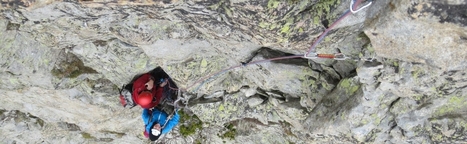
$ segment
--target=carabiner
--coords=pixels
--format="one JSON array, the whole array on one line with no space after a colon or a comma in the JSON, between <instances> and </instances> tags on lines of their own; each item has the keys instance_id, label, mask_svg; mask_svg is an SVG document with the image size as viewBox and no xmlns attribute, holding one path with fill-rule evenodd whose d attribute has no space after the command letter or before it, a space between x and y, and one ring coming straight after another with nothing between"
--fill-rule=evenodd
<instances>
[{"instance_id":1,"label":"carabiner","mask_svg":"<svg viewBox=\"0 0 467 144\"><path fill-rule=\"evenodd\" d=\"M366 5L360 8L361 9L353 10L354 0L351 0L350 7L350 11L355 14L356 13L369 6L372 4L372 1L371 1Z\"/></svg>"},{"instance_id":2,"label":"carabiner","mask_svg":"<svg viewBox=\"0 0 467 144\"><path fill-rule=\"evenodd\" d=\"M334 53L334 59L337 60L345 60L350 57L346 57L344 54L340 53L336 53L335 55Z\"/></svg>"},{"instance_id":3,"label":"carabiner","mask_svg":"<svg viewBox=\"0 0 467 144\"><path fill-rule=\"evenodd\" d=\"M302 58L310 59L314 59L318 58L318 54L311 52L312 53L308 53L304 54L304 57Z\"/></svg>"}]
</instances>

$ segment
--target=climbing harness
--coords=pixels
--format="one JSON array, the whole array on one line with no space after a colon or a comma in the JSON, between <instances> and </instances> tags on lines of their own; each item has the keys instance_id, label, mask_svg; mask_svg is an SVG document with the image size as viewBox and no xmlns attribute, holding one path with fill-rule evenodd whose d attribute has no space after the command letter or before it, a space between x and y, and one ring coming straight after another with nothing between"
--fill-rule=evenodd
<instances>
[{"instance_id":1,"label":"climbing harness","mask_svg":"<svg viewBox=\"0 0 467 144\"><path fill-rule=\"evenodd\" d=\"M167 116L168 115L162 128L163 129L166 125L170 119L172 119L175 114L182 108L187 108L189 99L192 97L190 96L186 97L182 96L182 91L187 91L197 84L200 83L194 91L194 93L202 86L207 82L220 75L233 69L241 67L245 67L249 65L278 60L290 59L299 58L311 59L324 58L328 59L341 60L351 59L353 58L348 57L344 54L339 52L340 53L328 54L321 54L312 52L315 48L323 39L329 32L333 28L342 20L346 17L352 13L354 14L371 5L373 0L368 1L368 3L360 8L356 9L359 4L360 4L362 0L351 0L350 6L348 10L343 14L332 24L325 30L311 46L305 54L299 55L286 56L254 61L246 63L242 63L239 65L224 69L210 75L203 77L187 87L185 89L181 88L175 88L171 86L170 82L168 82L168 89L177 91L177 99L171 103L170 102L167 104L174 107L173 113L169 115L167 112ZM120 89L120 101L124 107L128 105L125 100L127 99L122 95L122 91ZM371 58L365 58L353 59L355 61L359 60L372 61L375 59L374 56ZM147 126L152 119L152 110L150 110L150 117L148 121ZM158 120L160 120L161 113L165 111L161 111L159 114ZM185 106L180 105L180 101L183 105Z\"/></svg>"},{"instance_id":2,"label":"climbing harness","mask_svg":"<svg viewBox=\"0 0 467 144\"><path fill-rule=\"evenodd\" d=\"M153 111L155 108L154 108L151 110L149 110L149 116L148 123L145 124L145 126L149 125L152 121L153 115L152 116ZM162 127L160 128L162 129L166 126L167 122L172 118L173 114L169 115L168 115ZM160 111L157 121L159 121L163 111ZM177 111L179 110L175 110L174 113Z\"/></svg>"},{"instance_id":3,"label":"climbing harness","mask_svg":"<svg viewBox=\"0 0 467 144\"><path fill-rule=\"evenodd\" d=\"M178 109L187 107L189 98L186 98L182 97L181 92L180 88L179 90L178 88L178 94L177 99L172 103L174 104L169 103L169 105L174 106L175 109ZM179 105L179 102L181 102L184 106Z\"/></svg>"}]
</instances>

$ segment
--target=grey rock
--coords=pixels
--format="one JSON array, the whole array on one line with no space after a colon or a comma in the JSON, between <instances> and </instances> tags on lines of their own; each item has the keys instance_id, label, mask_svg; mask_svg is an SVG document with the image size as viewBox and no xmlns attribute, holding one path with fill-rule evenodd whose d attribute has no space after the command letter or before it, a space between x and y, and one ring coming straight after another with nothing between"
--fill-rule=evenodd
<instances>
[{"instance_id":1,"label":"grey rock","mask_svg":"<svg viewBox=\"0 0 467 144\"><path fill-rule=\"evenodd\" d=\"M184 110L187 114L198 117L203 123L201 129L197 129L195 134L183 137L180 125L163 137L158 143L393 143L462 143L466 141L466 99L467 87L465 42L466 36L465 2L452 0L440 1L425 1L421 0L399 1L394 0L376 1L369 7L360 12L349 16L334 27L316 48L314 52L332 54L340 51L351 59L340 61L329 59L294 59L271 61L267 59L305 53L313 41L335 20L348 9L350 1L248 1L244 0L224 1L91 1L66 2L52 1L13 0L1 3L0 42L3 46L0 50L0 133L5 143L29 143L33 142L52 143L148 143L142 135L141 108L123 109L118 102L118 87L129 82L135 76L160 65L184 91L184 95L190 102Z\"/></svg>"},{"instance_id":2,"label":"grey rock","mask_svg":"<svg viewBox=\"0 0 467 144\"><path fill-rule=\"evenodd\" d=\"M467 22L464 18L456 18L458 14L453 14L447 18L441 13L452 13L448 11L456 11L467 8L467 5L454 5L429 2L393 1L380 1L375 3L371 13L375 13L365 32L370 39L373 46L378 56L392 58L407 61L427 64L442 69L443 71L456 70L462 70L466 68L465 62L466 58L466 51L462 49L466 47L465 36L467 32L465 26ZM382 7L378 10L379 6L386 6L387 2L391 7ZM450 19L460 19L457 21L450 21Z\"/></svg>"},{"instance_id":3,"label":"grey rock","mask_svg":"<svg viewBox=\"0 0 467 144\"><path fill-rule=\"evenodd\" d=\"M248 103L248 106L252 108L256 107L257 106L262 103L263 103L264 99L262 99L259 97L251 97L247 99Z\"/></svg>"}]
</instances>

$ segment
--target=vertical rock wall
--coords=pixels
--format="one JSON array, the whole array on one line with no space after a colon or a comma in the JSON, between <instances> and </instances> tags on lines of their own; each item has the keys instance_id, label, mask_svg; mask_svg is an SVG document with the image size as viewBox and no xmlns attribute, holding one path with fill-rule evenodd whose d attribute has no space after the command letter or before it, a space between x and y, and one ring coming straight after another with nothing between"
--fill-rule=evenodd
<instances>
[{"instance_id":1,"label":"vertical rock wall","mask_svg":"<svg viewBox=\"0 0 467 144\"><path fill-rule=\"evenodd\" d=\"M257 64L235 69L219 75L200 86L195 82L202 77L242 63L295 54L303 54L324 29L348 9L350 2L337 0L321 1L278 1L274 0L252 1L213 1L209 0L187 1L24 1L2 1L2 17L0 21L0 66L0 104L0 133L6 143L40 142L49 143L93 143L98 142L121 143L147 143L141 134L140 108L122 109L117 100L117 89L136 75L161 65L183 89L193 85L185 94L191 97L189 107L183 112L184 118L178 126L159 143L247 143L251 142L268 143L353 143L362 142L385 143L454 143L465 142L465 94L466 82L465 69L466 9L464 1L418 1L375 1L369 8L349 16L336 26L316 48L317 53L336 53L338 50L352 58L344 61L325 59L294 59ZM367 57L375 60L364 61Z\"/></svg>"}]
</instances>

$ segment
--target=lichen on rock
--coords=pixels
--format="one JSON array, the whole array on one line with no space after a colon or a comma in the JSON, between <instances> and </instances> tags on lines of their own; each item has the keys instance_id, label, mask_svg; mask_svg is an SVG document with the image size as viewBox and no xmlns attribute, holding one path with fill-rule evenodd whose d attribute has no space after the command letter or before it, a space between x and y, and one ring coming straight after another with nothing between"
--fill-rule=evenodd
<instances>
[{"instance_id":1,"label":"lichen on rock","mask_svg":"<svg viewBox=\"0 0 467 144\"><path fill-rule=\"evenodd\" d=\"M161 138L160 143L395 143L465 143L467 123L464 115L467 81L465 60L466 22L465 14L466 6L463 1L422 1L418 0L400 1L373 1L372 5L355 14L351 14L334 26L312 52L328 54L343 53L349 60L295 58L270 62L271 58L304 54L315 40L341 15L349 9L350 1L335 0L319 1L300 0L226 1L75 1L46 1L12 0L1 3L0 42L3 46L0 50L0 121L1 133L6 143L27 143L41 141L48 143L148 143L142 134L141 109L137 107L130 109L123 109L118 101L118 88L136 76L161 65L190 101L180 113L182 121L171 132Z\"/></svg>"}]
</instances>

